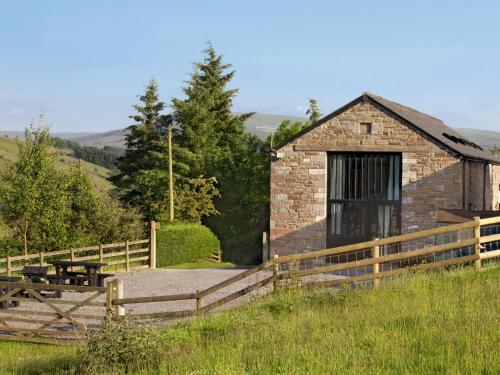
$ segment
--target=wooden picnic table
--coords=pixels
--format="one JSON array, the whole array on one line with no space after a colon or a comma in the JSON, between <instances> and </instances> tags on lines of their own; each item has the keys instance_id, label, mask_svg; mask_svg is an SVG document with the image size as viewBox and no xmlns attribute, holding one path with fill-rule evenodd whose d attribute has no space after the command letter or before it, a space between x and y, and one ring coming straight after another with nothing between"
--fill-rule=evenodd
<instances>
[{"instance_id":1,"label":"wooden picnic table","mask_svg":"<svg viewBox=\"0 0 500 375\"><path fill-rule=\"evenodd\" d=\"M49 263L55 267L55 275L49 275L49 282L62 285L69 281L70 284L76 285L99 286L103 286L104 278L112 275L100 274L99 271L102 267L107 265L107 263L78 261L56 260ZM69 271L69 267L81 267L85 268L85 271Z\"/></svg>"}]
</instances>

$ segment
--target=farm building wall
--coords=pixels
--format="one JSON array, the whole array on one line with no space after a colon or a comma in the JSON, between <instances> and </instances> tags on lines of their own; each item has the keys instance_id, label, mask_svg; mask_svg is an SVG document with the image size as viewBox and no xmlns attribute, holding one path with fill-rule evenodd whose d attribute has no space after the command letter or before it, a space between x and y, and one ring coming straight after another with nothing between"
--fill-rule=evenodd
<instances>
[{"instance_id":1,"label":"farm building wall","mask_svg":"<svg viewBox=\"0 0 500 375\"><path fill-rule=\"evenodd\" d=\"M283 255L326 248L327 192L327 151L307 150L307 146L327 146L334 152L336 148L350 146L366 146L370 147L399 146L409 149L402 153L402 221L401 228L403 233L435 227L438 208L459 209L463 207L463 166L460 160L437 146L417 129L411 129L384 111L367 102L360 102L299 137L277 150L280 155L271 165L270 246L271 254ZM371 123L371 132L367 133L361 128L364 123ZM419 148L416 152L411 150L415 146ZM301 150L294 150L297 145Z\"/></svg>"},{"instance_id":2,"label":"farm building wall","mask_svg":"<svg viewBox=\"0 0 500 375\"><path fill-rule=\"evenodd\" d=\"M491 185L490 183L491 188L490 192L491 200L491 208L489 209L496 210L500 210L500 165L492 165L490 166L491 176Z\"/></svg>"}]
</instances>

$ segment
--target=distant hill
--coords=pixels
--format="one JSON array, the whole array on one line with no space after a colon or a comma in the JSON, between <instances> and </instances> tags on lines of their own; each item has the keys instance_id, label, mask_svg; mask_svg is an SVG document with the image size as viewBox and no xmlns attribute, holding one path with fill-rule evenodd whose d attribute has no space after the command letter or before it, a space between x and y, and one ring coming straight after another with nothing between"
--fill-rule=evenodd
<instances>
[{"instance_id":1,"label":"distant hill","mask_svg":"<svg viewBox=\"0 0 500 375\"><path fill-rule=\"evenodd\" d=\"M65 138L79 143L82 145L88 146L103 147L107 145L119 148L123 148L125 147L124 143L125 129L120 129L99 133L94 133L82 136L77 136L67 137Z\"/></svg>"},{"instance_id":2,"label":"distant hill","mask_svg":"<svg viewBox=\"0 0 500 375\"><path fill-rule=\"evenodd\" d=\"M53 135L58 137L75 141L83 145L102 147L106 145L124 149L124 139L125 129L117 129L117 130L95 133L54 133ZM271 127L277 126L284 120L289 120L293 122L298 121L305 121L304 117L255 113L245 124L248 132L255 135L261 139L265 139L268 135L265 131L259 128L264 126ZM500 146L500 132L463 128L456 130L475 143L486 149L488 149L494 145ZM6 134L12 137L17 135L21 138L24 132L4 131L0 131L0 135Z\"/></svg>"},{"instance_id":3,"label":"distant hill","mask_svg":"<svg viewBox=\"0 0 500 375\"><path fill-rule=\"evenodd\" d=\"M9 166L13 165L17 159L18 151L18 147L14 138L2 136L0 139L0 173L5 172ZM81 161L82 168L88 172L97 188L106 191L110 190L112 186L106 178L110 176L111 172L105 168L85 161ZM71 151L64 149L54 149L56 156L56 168L63 170L68 170L71 165L75 165L78 160L71 156Z\"/></svg>"},{"instance_id":4,"label":"distant hill","mask_svg":"<svg viewBox=\"0 0 500 375\"><path fill-rule=\"evenodd\" d=\"M89 134L82 136L70 136L65 138L85 145L100 147L107 145L120 148L124 148L124 137L125 129L121 129L117 130L109 131L106 132ZM245 125L248 132L255 135L261 139L265 139L268 135L265 131L258 128L265 126L269 126L271 127L279 125L284 120L289 120L293 122L298 121L305 121L303 117L279 115L265 114L256 113L248 119Z\"/></svg>"},{"instance_id":5,"label":"distant hill","mask_svg":"<svg viewBox=\"0 0 500 375\"><path fill-rule=\"evenodd\" d=\"M82 136L70 136L66 138L84 145L96 146L97 147L102 147L106 145L122 148L124 147L124 139L125 129L121 129L117 130L109 131L106 132L89 134ZM249 118L245 124L248 132L257 136L261 139L265 139L268 134L258 127L267 126L271 126L271 127L279 125L283 120L298 121L304 121L305 118L293 116L289 116L265 114L257 113L250 118Z\"/></svg>"},{"instance_id":6,"label":"distant hill","mask_svg":"<svg viewBox=\"0 0 500 375\"><path fill-rule=\"evenodd\" d=\"M51 131L51 135L55 137L63 138L64 139L68 139L74 137L81 137L92 134L96 134L92 132L58 132L52 133ZM20 139L24 139L24 131L23 131L22 131L0 130L0 136L7 136L11 138L15 138L17 137Z\"/></svg>"},{"instance_id":7,"label":"distant hill","mask_svg":"<svg viewBox=\"0 0 500 375\"><path fill-rule=\"evenodd\" d=\"M466 137L471 140L475 143L486 149L488 149L495 145L500 147L500 132L492 131L481 130L466 128L458 128L454 129Z\"/></svg>"}]
</instances>

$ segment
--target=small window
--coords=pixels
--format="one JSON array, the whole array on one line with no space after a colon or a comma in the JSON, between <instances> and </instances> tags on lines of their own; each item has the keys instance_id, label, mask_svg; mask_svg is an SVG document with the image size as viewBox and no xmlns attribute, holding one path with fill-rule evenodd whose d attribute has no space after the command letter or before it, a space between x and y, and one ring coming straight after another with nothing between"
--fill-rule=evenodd
<instances>
[{"instance_id":1,"label":"small window","mask_svg":"<svg viewBox=\"0 0 500 375\"><path fill-rule=\"evenodd\" d=\"M360 134L372 134L372 124L370 123L360 123L359 131L360 129Z\"/></svg>"}]
</instances>

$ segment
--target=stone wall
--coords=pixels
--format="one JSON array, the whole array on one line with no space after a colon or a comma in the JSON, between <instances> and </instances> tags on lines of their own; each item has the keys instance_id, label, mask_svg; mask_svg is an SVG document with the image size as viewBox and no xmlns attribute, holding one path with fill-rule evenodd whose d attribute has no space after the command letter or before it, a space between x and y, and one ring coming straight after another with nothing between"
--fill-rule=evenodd
<instances>
[{"instance_id":1,"label":"stone wall","mask_svg":"<svg viewBox=\"0 0 500 375\"><path fill-rule=\"evenodd\" d=\"M487 209L499 210L500 208L500 165L492 165L490 166L491 180L491 207Z\"/></svg>"},{"instance_id":2,"label":"stone wall","mask_svg":"<svg viewBox=\"0 0 500 375\"><path fill-rule=\"evenodd\" d=\"M368 145L421 146L419 152L403 152L402 232L415 231L434 227L438 208L460 209L463 204L463 192L462 165L460 161L432 143L426 136L408 127L369 103L363 102L353 106L278 150L280 158L272 162L271 169L270 245L272 253L282 255L325 248L326 244L327 152L294 151L294 145L310 146L319 145L336 147ZM361 123L372 123L371 135L361 132Z\"/></svg>"},{"instance_id":3,"label":"stone wall","mask_svg":"<svg viewBox=\"0 0 500 375\"><path fill-rule=\"evenodd\" d=\"M489 209L486 207L484 207L485 189L484 190L485 173L488 174L488 172L485 168L485 163L466 161L466 165L468 165L469 169L468 177L466 175L466 180L468 183L468 191L466 203L466 209L471 210L480 210Z\"/></svg>"}]
</instances>

